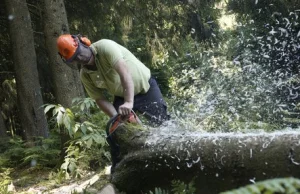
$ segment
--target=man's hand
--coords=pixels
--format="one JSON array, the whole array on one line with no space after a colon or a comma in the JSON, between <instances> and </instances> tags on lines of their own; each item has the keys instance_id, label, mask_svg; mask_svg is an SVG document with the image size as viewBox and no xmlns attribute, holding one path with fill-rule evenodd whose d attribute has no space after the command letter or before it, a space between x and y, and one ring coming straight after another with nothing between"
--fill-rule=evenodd
<instances>
[{"instance_id":1,"label":"man's hand","mask_svg":"<svg viewBox=\"0 0 300 194\"><path fill-rule=\"evenodd\" d=\"M126 116L124 115L129 115L133 107L133 103L131 102L125 102L123 105L119 106L119 111L118 109L119 114L123 115Z\"/></svg>"}]
</instances>

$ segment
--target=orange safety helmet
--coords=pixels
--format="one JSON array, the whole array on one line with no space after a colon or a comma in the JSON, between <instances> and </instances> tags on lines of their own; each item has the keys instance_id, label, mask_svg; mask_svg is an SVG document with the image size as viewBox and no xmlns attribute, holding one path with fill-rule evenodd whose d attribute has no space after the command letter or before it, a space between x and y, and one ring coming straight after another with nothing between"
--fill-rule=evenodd
<instances>
[{"instance_id":1,"label":"orange safety helmet","mask_svg":"<svg viewBox=\"0 0 300 194\"><path fill-rule=\"evenodd\" d=\"M64 34L62 36L61 34L57 40L57 47L60 55L68 62L72 62L72 61L76 56L78 51L79 45L80 42L86 46L90 46L91 45L91 41L87 38L80 35L76 35Z\"/></svg>"}]
</instances>

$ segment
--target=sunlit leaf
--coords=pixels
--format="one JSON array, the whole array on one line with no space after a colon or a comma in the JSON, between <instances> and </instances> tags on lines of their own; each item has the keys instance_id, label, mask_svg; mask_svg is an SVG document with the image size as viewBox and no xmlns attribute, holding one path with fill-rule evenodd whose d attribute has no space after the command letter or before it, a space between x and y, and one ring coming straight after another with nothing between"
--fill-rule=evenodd
<instances>
[{"instance_id":1,"label":"sunlit leaf","mask_svg":"<svg viewBox=\"0 0 300 194\"><path fill-rule=\"evenodd\" d=\"M74 131L73 129L74 133L76 133L80 127L80 124L78 123L76 123L74 127Z\"/></svg>"},{"instance_id":2,"label":"sunlit leaf","mask_svg":"<svg viewBox=\"0 0 300 194\"><path fill-rule=\"evenodd\" d=\"M98 144L103 145L105 144L105 139L101 136L97 134L95 134L92 136L94 141Z\"/></svg>"},{"instance_id":3,"label":"sunlit leaf","mask_svg":"<svg viewBox=\"0 0 300 194\"><path fill-rule=\"evenodd\" d=\"M84 141L86 141L91 138L92 138L92 135L84 135L84 137L83 135L81 139Z\"/></svg>"},{"instance_id":4,"label":"sunlit leaf","mask_svg":"<svg viewBox=\"0 0 300 194\"><path fill-rule=\"evenodd\" d=\"M80 128L83 134L86 134L87 130L87 126L84 124L82 124Z\"/></svg>"},{"instance_id":5,"label":"sunlit leaf","mask_svg":"<svg viewBox=\"0 0 300 194\"><path fill-rule=\"evenodd\" d=\"M63 123L63 117L64 115L60 110L57 114L56 118L58 125L64 124Z\"/></svg>"},{"instance_id":6,"label":"sunlit leaf","mask_svg":"<svg viewBox=\"0 0 300 194\"><path fill-rule=\"evenodd\" d=\"M80 106L80 110L83 111L85 110L85 104L83 102Z\"/></svg>"},{"instance_id":7,"label":"sunlit leaf","mask_svg":"<svg viewBox=\"0 0 300 194\"><path fill-rule=\"evenodd\" d=\"M74 172L77 166L75 162L73 161L72 163L71 161L68 167L68 169L71 171L69 172Z\"/></svg>"},{"instance_id":8,"label":"sunlit leaf","mask_svg":"<svg viewBox=\"0 0 300 194\"><path fill-rule=\"evenodd\" d=\"M94 130L91 126L88 126L87 129L91 132L95 131Z\"/></svg>"},{"instance_id":9,"label":"sunlit leaf","mask_svg":"<svg viewBox=\"0 0 300 194\"><path fill-rule=\"evenodd\" d=\"M65 159L65 162L61 165L61 169L66 170L68 169L69 163L69 159Z\"/></svg>"},{"instance_id":10,"label":"sunlit leaf","mask_svg":"<svg viewBox=\"0 0 300 194\"><path fill-rule=\"evenodd\" d=\"M93 142L93 138L89 138L86 142L88 148L90 148Z\"/></svg>"},{"instance_id":11,"label":"sunlit leaf","mask_svg":"<svg viewBox=\"0 0 300 194\"><path fill-rule=\"evenodd\" d=\"M46 113L51 109L55 107L57 105L47 105L44 110L44 113Z\"/></svg>"}]
</instances>

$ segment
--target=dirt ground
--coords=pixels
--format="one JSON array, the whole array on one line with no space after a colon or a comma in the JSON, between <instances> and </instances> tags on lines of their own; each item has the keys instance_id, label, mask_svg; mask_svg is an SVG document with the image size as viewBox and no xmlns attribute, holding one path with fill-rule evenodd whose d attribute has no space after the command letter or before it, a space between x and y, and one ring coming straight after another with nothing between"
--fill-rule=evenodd
<instances>
[{"instance_id":1,"label":"dirt ground","mask_svg":"<svg viewBox=\"0 0 300 194\"><path fill-rule=\"evenodd\" d=\"M8 187L9 193L28 194L69 194L84 193L95 194L99 192L103 186L109 183L110 175L110 165L104 169L100 170L97 172L87 172L80 178L67 180L60 181L50 178L52 177L48 174L52 173L49 171L33 169L28 169L21 172L15 172L13 181Z\"/></svg>"}]
</instances>

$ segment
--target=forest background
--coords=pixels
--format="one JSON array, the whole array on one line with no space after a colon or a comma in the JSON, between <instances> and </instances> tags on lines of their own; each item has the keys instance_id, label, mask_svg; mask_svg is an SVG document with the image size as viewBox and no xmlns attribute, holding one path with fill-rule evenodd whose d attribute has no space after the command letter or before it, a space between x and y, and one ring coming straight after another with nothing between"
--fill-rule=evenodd
<instances>
[{"instance_id":1,"label":"forest background","mask_svg":"<svg viewBox=\"0 0 300 194\"><path fill-rule=\"evenodd\" d=\"M160 87L167 101L172 120L177 123L178 128L210 132L226 132L271 131L285 129L296 130L299 126L299 95L300 27L299 23L300 9L298 0L245 0L211 1L189 0L158 0L144 1L122 0L103 1L21 0L0 1L1 49L0 56L0 96L1 102L0 128L1 144L0 173L3 178L2 186L6 186L11 180L16 168L34 167L51 169L53 177L70 177L82 175L84 171L93 167L103 167L110 160L103 130L108 118L96 108L95 103L86 96L78 77L78 70L70 68L61 61L56 48L56 38L62 33L80 34L85 35L93 42L103 38L111 39L125 46L150 68Z\"/></svg>"}]
</instances>

